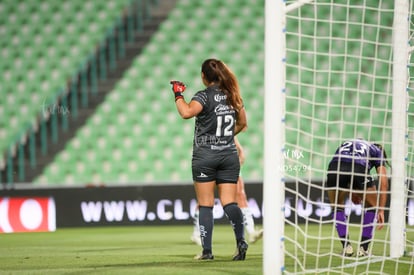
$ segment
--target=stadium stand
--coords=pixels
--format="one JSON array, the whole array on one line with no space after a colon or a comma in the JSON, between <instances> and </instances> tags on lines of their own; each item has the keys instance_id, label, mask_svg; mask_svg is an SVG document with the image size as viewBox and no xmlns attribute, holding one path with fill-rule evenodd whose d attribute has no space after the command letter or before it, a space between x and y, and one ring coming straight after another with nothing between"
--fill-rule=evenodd
<instances>
[{"instance_id":1,"label":"stadium stand","mask_svg":"<svg viewBox=\"0 0 414 275\"><path fill-rule=\"evenodd\" d=\"M178 78L186 82L189 88L186 97L191 98L192 94L203 87L200 78L200 66L203 59L214 56L223 59L234 69L240 80L243 96L250 99L246 101L249 115L256 122L251 123L249 138L245 137L246 150L251 153L252 160L246 162L246 176L257 180L261 175L260 167L254 160L261 160L261 114L260 110L262 105L260 96L263 92L263 20L262 1L253 7L249 1L207 1L203 2L191 1L178 1L176 7L135 61L130 68L82 129L77 132L75 137L35 181L36 184L60 184L162 182L191 182L191 154L193 121L182 120L176 112L169 85L169 79ZM217 17L212 14L217 7L220 14L225 16ZM236 28L228 28L234 21ZM226 30L220 35L216 29ZM211 16L217 18L211 22ZM251 52L258 53L252 57ZM249 149L253 146L259 150ZM210 42L216 40L217 44Z\"/></svg>"},{"instance_id":2,"label":"stadium stand","mask_svg":"<svg viewBox=\"0 0 414 275\"><path fill-rule=\"evenodd\" d=\"M0 33L3 37L0 41L2 61L0 79L0 113L3 117L0 121L0 151L3 155L0 159L0 182L24 181L25 158L30 158L31 166L36 166L36 157L33 149L40 139L43 154L47 153L50 141L57 142L56 124L46 130L44 124L55 124L62 120L62 125L67 128L68 116L62 116L62 111L71 111L72 119L77 117L78 96L73 96L77 78L81 78L82 84L78 84L83 90L90 89L96 92L96 81L93 77L105 77L107 67L105 63L109 58L109 68L114 70L115 64L113 59L117 54L122 55L123 29L125 24L125 36L129 37L131 30L142 27L141 22L148 12L139 9L149 9L149 5L159 1L155 0L86 1L80 0L61 2L48 0L40 1L11 1L7 0L0 3ZM82 105L87 105L87 95L82 91ZM27 143L33 144L29 150ZM16 179L15 174L20 174Z\"/></svg>"},{"instance_id":3,"label":"stadium stand","mask_svg":"<svg viewBox=\"0 0 414 275\"><path fill-rule=\"evenodd\" d=\"M72 76L94 50L94 45L98 44L105 36L107 30L113 23L128 2L124 0L116 1L81 1L77 0L64 2L54 1L8 1L0 2L1 7L0 22L2 38L0 42L2 61L2 72L0 76L2 103L2 113L6 118L1 120L0 145L0 151L5 151L15 140L20 138L21 130L32 124L42 110L43 104L54 100L58 92L65 84L66 80Z\"/></svg>"},{"instance_id":4,"label":"stadium stand","mask_svg":"<svg viewBox=\"0 0 414 275\"><path fill-rule=\"evenodd\" d=\"M54 185L115 184L138 183L191 182L191 155L193 120L181 120L176 112L169 85L170 79L180 79L188 85L185 97L189 100L195 92L203 88L200 78L200 65L205 58L214 57L222 59L232 67L239 79L249 119L249 129L239 137L246 150L247 157L242 173L247 181L256 181L262 179L263 147L263 123L264 27L263 0L223 1L202 1L180 0L142 51L92 116L88 118L85 124L65 146L64 150L54 156L54 161L47 166L41 175L34 179L35 185ZM55 25L47 21L38 27L34 24L29 28L38 29L50 33L69 33L68 38L61 35L50 36L50 43L63 48L58 50L48 50L39 58L34 57L32 63L41 64L49 70L38 85L48 86L52 96L60 86L52 84L64 81L63 75L78 69L88 52L88 46L95 43L104 36L109 25L103 26L103 22L115 21L128 1L114 1L116 6L97 1L74 1L64 7L51 0L49 6L30 8L36 10L60 10L60 20L69 20L75 16L77 20L72 23L72 27ZM327 114L322 108L313 110L306 106L306 98L314 96L312 92L300 96L305 99L302 103L287 101L287 110L289 110L288 127L295 125L304 132L311 132L315 135L323 135L334 125L315 125L306 120L305 114L315 112L322 116L329 116L335 123L355 119L352 114L341 112L340 97L332 96L337 88L340 93L347 86L340 82L340 78L321 79L321 85L336 87L329 93L317 93L322 106L327 102L339 104ZM13 53L14 49L6 49L0 54L10 57L9 64L1 64L7 68L28 66ZM28 102L27 109L28 117L33 117L32 104L39 106L45 95L39 95L29 100L23 91L23 101ZM358 119L382 126L381 117L360 111ZM290 62L315 62L304 55L290 53L287 57ZM19 119L9 119L7 127L0 127L0 136L6 136L4 129L12 128L11 124L20 129L22 124ZM335 63L320 55L321 68L341 65L339 61ZM359 87L373 85L371 79L349 79L350 83L359 81ZM360 64L353 60L348 60L351 70L359 71ZM9 14L8 3L0 6L0 15ZM0 114L9 113L12 108L1 105ZM13 104L17 99L7 93L4 99ZM303 74L299 76L304 83L314 75ZM361 97L360 102L369 106L375 103ZM344 125L350 136L354 136L353 127ZM7 1L12 5L14 10L20 8L16 1ZM17 20L14 16L8 15L0 20ZM294 112L302 112L302 120L296 119ZM86 21L95 22L94 27L80 23ZM13 138L9 137L9 141L3 144L3 152ZM100 13L86 12L94 9L103 9ZM52 57L65 56L59 63ZM12 79L15 75L6 73L2 76ZM350 104L354 104L357 99L350 96ZM378 99L380 103L387 104L388 100ZM48 43L42 39L34 39L40 43ZM357 30L348 35L360 35ZM288 28L296 28L294 21ZM57 71L63 66L69 70ZM322 147L326 144L317 144L313 146ZM97 35L89 37L90 31ZM372 131L381 131L379 126ZM0 33L7 33L2 27ZM288 140L297 136L287 136ZM106 21L102 17L103 12L106 16ZM288 66L287 75L291 72ZM32 48L31 52L39 51Z\"/></svg>"},{"instance_id":5,"label":"stadium stand","mask_svg":"<svg viewBox=\"0 0 414 275\"><path fill-rule=\"evenodd\" d=\"M104 103L98 109L95 115L90 119L85 127L94 129L88 139L82 137L81 130L70 144L66 153L75 156L75 160L69 164L59 154L55 161L35 183L39 184L51 182L73 184L89 182L97 183L182 182L191 182L191 149L193 121L182 121L176 113L168 83L170 79L178 78L187 83L186 97L190 98L193 93L202 88L199 73L201 61L209 57L216 57L224 60L233 68L239 79L249 118L249 131L240 135L240 139L245 148L248 157L243 168L243 175L246 180L260 180L262 176L263 147L263 66L264 62L263 49L263 1L197 1L183 0L178 2L176 7L129 69ZM361 129L354 129L351 124L355 119L369 124L382 125L384 117L361 111L356 118L354 113L344 112L340 105L340 97L332 97L332 93L322 92L316 93L322 106L313 110L306 106L306 97L314 97L314 91L301 95L304 100L299 106L297 102L286 102L290 113L302 111L302 120L295 120L294 116L288 118L288 125L297 124L302 131L319 135L335 132L334 128L338 121L345 124L344 129L351 138ZM337 89L341 92L348 87L370 90L374 82L370 79L348 79L349 83L343 83L339 77L330 80L322 79L320 84ZM378 104L379 108L389 101L380 96L375 103L369 98L359 98L350 94L349 104L359 104L366 107ZM303 115L307 113L315 112L321 116L329 116L335 122L331 125L323 125L312 123ZM324 56L320 56L321 68L331 66L343 71L343 60L336 59L334 63ZM329 114L325 112L323 107L326 102L338 100L337 112L334 107ZM348 60L350 69L358 72L360 64L353 60ZM84 149L72 147L82 139ZM303 55L300 62L315 62ZM373 136L383 130L373 126ZM359 36L361 31L353 30L349 35ZM303 82L314 75L303 74ZM322 148L327 145L318 143L311 146ZM313 163L323 166L323 161ZM297 136L286 136L292 140ZM339 51L344 45L337 45ZM303 139L302 143L319 141L307 141ZM89 172L83 174L78 169ZM299 58L294 55L287 58ZM60 169L66 167L63 174ZM89 157L93 156L93 164ZM292 89L292 93L298 92Z\"/></svg>"}]
</instances>

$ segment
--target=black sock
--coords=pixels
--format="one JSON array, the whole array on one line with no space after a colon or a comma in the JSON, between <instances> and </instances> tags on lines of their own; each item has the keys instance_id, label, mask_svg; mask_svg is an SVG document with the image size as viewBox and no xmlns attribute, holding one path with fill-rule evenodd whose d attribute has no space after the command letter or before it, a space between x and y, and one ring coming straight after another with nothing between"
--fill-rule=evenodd
<instances>
[{"instance_id":1,"label":"black sock","mask_svg":"<svg viewBox=\"0 0 414 275\"><path fill-rule=\"evenodd\" d=\"M350 245L349 239L349 235L347 236L340 236L340 240L342 244L342 246L345 248L349 243Z\"/></svg>"},{"instance_id":2,"label":"black sock","mask_svg":"<svg viewBox=\"0 0 414 275\"><path fill-rule=\"evenodd\" d=\"M243 217L242 213L240 209L237 205L236 203L229 203L223 207L225 213L233 227L237 243L237 245L240 241L244 240L244 228Z\"/></svg>"},{"instance_id":3,"label":"black sock","mask_svg":"<svg viewBox=\"0 0 414 275\"><path fill-rule=\"evenodd\" d=\"M214 224L213 217L213 207L199 206L199 222L200 234L203 250L203 254L207 254L212 253L212 238L213 222Z\"/></svg>"},{"instance_id":4,"label":"black sock","mask_svg":"<svg viewBox=\"0 0 414 275\"><path fill-rule=\"evenodd\" d=\"M369 247L370 241L371 239L369 238L361 237L361 245L359 246L362 246L366 252L368 249L368 245Z\"/></svg>"}]
</instances>

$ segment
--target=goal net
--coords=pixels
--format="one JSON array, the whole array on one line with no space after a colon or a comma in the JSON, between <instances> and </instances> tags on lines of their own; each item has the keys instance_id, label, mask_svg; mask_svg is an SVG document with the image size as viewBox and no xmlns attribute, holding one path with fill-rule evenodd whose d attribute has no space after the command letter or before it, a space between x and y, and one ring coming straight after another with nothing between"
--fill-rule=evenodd
<instances>
[{"instance_id":1,"label":"goal net","mask_svg":"<svg viewBox=\"0 0 414 275\"><path fill-rule=\"evenodd\" d=\"M340 0L302 0L298 1L286 1L284 19L285 57L284 62L285 81L283 115L283 161L278 163L282 174L285 191L283 212L285 219L281 248L283 251L282 268L278 269L286 274L414 274L414 266L414 75L414 60L409 53L410 45L414 46L413 1L366 0L362 1ZM391 182L384 229L374 230L369 249L371 255L367 257L357 256L363 227L364 207L347 200L345 210L350 241L355 253L353 257L343 257L342 245L338 237L333 220L334 209L329 203L324 185L328 164L338 146L346 140L360 138L382 144L387 153L392 166L388 171ZM265 157L265 193L271 183L266 182L266 169L268 164ZM264 192L265 208L270 206ZM264 262L268 259L265 242ZM406 25L407 31L404 38L405 29L395 24ZM265 241L267 232L265 215ZM273 91L265 91L265 97ZM264 272L269 271L264 263ZM265 151L266 147L266 132L265 128Z\"/></svg>"}]
</instances>

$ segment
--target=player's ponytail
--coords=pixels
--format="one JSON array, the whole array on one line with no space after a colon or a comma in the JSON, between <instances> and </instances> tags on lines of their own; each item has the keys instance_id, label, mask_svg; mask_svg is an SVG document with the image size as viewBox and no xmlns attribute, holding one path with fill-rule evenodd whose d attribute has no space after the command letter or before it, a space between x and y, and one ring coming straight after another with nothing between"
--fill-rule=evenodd
<instances>
[{"instance_id":1,"label":"player's ponytail","mask_svg":"<svg viewBox=\"0 0 414 275\"><path fill-rule=\"evenodd\" d=\"M381 150L382 152L382 154L384 159L384 163L390 167L391 169L392 167L388 160L387 154L385 150L381 144L375 143L374 142L374 146L375 146Z\"/></svg>"},{"instance_id":2,"label":"player's ponytail","mask_svg":"<svg viewBox=\"0 0 414 275\"><path fill-rule=\"evenodd\" d=\"M232 106L237 112L243 107L243 103L241 97L238 82L236 77L227 65L223 62L219 60L215 59L208 59L203 62L202 67L202 71L206 80L210 83L215 82L221 88L226 95L228 104Z\"/></svg>"}]
</instances>

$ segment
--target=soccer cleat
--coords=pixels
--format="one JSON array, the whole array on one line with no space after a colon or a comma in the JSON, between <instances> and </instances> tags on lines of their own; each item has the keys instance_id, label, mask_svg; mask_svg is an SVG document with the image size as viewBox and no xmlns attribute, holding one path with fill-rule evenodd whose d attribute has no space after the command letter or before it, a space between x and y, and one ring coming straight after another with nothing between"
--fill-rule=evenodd
<instances>
[{"instance_id":1,"label":"soccer cleat","mask_svg":"<svg viewBox=\"0 0 414 275\"><path fill-rule=\"evenodd\" d=\"M193 258L196 260L213 260L214 258L214 256L210 253L206 253L208 254L203 254L197 255Z\"/></svg>"},{"instance_id":2,"label":"soccer cleat","mask_svg":"<svg viewBox=\"0 0 414 275\"><path fill-rule=\"evenodd\" d=\"M199 234L195 234L193 233L190 238L192 242L200 246L201 246L201 239Z\"/></svg>"},{"instance_id":3,"label":"soccer cleat","mask_svg":"<svg viewBox=\"0 0 414 275\"><path fill-rule=\"evenodd\" d=\"M250 234L249 235L249 239L248 237L249 243L254 243L260 239L262 238L263 234L263 229L259 229L261 230L256 230Z\"/></svg>"},{"instance_id":4,"label":"soccer cleat","mask_svg":"<svg viewBox=\"0 0 414 275\"><path fill-rule=\"evenodd\" d=\"M366 250L361 246L358 251L358 257L367 257L371 255L369 253L368 250Z\"/></svg>"},{"instance_id":5,"label":"soccer cleat","mask_svg":"<svg viewBox=\"0 0 414 275\"><path fill-rule=\"evenodd\" d=\"M343 248L343 250L342 255L346 257L350 257L354 254L353 247L352 248L351 244L347 244L346 247Z\"/></svg>"},{"instance_id":6,"label":"soccer cleat","mask_svg":"<svg viewBox=\"0 0 414 275\"><path fill-rule=\"evenodd\" d=\"M239 242L237 246L237 254L233 257L233 261L241 261L245 260L246 254L248 248L248 244L243 240Z\"/></svg>"}]
</instances>

